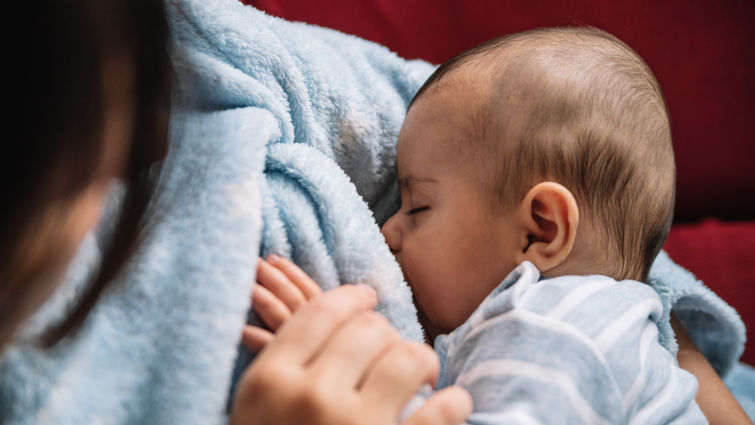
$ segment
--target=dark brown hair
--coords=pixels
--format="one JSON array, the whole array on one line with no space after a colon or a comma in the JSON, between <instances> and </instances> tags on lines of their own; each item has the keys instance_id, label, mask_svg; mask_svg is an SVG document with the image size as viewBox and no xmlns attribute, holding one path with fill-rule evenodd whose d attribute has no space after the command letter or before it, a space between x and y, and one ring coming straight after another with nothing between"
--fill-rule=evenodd
<instances>
[{"instance_id":1,"label":"dark brown hair","mask_svg":"<svg viewBox=\"0 0 755 425\"><path fill-rule=\"evenodd\" d=\"M170 65L167 52L168 29L162 2L158 0L82 0L74 2L60 1L24 2L15 6L26 36L12 42L13 82L11 106L16 114L7 133L14 135L12 153L3 154L2 197L5 203L0 220L0 351L21 324L55 287L48 274L64 257L64 223L68 209L83 189L102 176L104 113L105 107L103 75L106 66L116 58L130 68L133 127L118 175L126 187L117 222L104 250L103 261L67 317L48 331L42 340L46 346L53 345L81 325L103 291L132 252L139 237L140 223L152 193L153 185L147 174L150 167L164 156L167 148L167 122L169 103Z\"/></svg>"},{"instance_id":2,"label":"dark brown hair","mask_svg":"<svg viewBox=\"0 0 755 425\"><path fill-rule=\"evenodd\" d=\"M494 178L485 178L497 206L517 204L532 186L545 179L565 185L576 197L582 218L589 220L599 232L596 240L604 246L597 249L607 264L595 271L620 279L645 280L653 261L665 242L673 215L675 169L667 107L659 86L648 66L632 49L612 35L593 27L561 27L537 29L494 39L462 53L440 66L421 87L412 102L463 78L485 78L493 82L490 94L481 107L484 124L476 127L494 128L492 137L476 135L481 140L477 161L489 165Z\"/></svg>"}]
</instances>

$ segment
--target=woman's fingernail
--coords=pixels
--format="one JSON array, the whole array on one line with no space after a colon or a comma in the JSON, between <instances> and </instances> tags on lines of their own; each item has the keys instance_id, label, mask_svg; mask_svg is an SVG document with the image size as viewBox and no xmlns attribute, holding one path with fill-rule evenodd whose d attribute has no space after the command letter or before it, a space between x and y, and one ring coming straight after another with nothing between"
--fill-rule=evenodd
<instances>
[{"instance_id":1,"label":"woman's fingernail","mask_svg":"<svg viewBox=\"0 0 755 425\"><path fill-rule=\"evenodd\" d=\"M267 261L272 263L275 262L279 261L281 258L280 256L274 253L268 254Z\"/></svg>"},{"instance_id":2,"label":"woman's fingernail","mask_svg":"<svg viewBox=\"0 0 755 425\"><path fill-rule=\"evenodd\" d=\"M370 298L371 298L375 299L377 296L375 290L369 286L364 284L357 284L356 287L364 294Z\"/></svg>"}]
</instances>

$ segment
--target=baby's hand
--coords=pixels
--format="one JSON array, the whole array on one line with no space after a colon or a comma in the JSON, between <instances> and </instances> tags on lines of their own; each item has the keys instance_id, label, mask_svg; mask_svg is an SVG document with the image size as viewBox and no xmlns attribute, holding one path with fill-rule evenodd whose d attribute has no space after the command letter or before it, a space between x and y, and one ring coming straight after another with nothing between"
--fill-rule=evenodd
<instances>
[{"instance_id":1,"label":"baby's hand","mask_svg":"<svg viewBox=\"0 0 755 425\"><path fill-rule=\"evenodd\" d=\"M252 292L252 309L274 333L297 310L309 301L322 293L321 289L308 275L292 262L272 253L265 262L261 257L258 261L257 274L257 279ZM242 342L253 351L260 351L274 336L272 332L258 327L246 326L242 335Z\"/></svg>"}]
</instances>

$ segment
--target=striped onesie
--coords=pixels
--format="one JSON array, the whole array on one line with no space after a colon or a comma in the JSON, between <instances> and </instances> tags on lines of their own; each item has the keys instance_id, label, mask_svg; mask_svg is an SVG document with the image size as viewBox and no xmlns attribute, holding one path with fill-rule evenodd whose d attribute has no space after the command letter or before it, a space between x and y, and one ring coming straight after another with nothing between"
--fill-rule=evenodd
<instances>
[{"instance_id":1,"label":"striped onesie","mask_svg":"<svg viewBox=\"0 0 755 425\"><path fill-rule=\"evenodd\" d=\"M438 389L455 384L465 387L474 399L474 411L467 420L473 424L627 424L708 423L694 401L698 382L692 375L678 367L675 357L658 342L657 322L661 316L662 306L657 293L647 285L636 281L617 281L605 276L567 276L543 279L534 265L524 261L483 302L465 323L449 334L438 336L434 347L442 360Z\"/></svg>"}]
</instances>

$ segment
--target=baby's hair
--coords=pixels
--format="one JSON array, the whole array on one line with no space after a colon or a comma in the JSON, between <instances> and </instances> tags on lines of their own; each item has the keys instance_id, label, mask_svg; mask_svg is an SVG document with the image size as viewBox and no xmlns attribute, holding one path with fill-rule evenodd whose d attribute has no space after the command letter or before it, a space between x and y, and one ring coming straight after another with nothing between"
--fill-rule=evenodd
<instances>
[{"instance_id":1,"label":"baby's hair","mask_svg":"<svg viewBox=\"0 0 755 425\"><path fill-rule=\"evenodd\" d=\"M574 194L580 209L581 221L593 224L599 246L587 247L604 268L597 270L618 279L629 278L646 281L651 264L665 242L673 215L675 168L667 108L658 83L647 65L632 49L612 35L593 27L561 27L532 30L492 40L460 54L439 67L419 90L412 102L450 84L463 84L463 69L474 73L473 78L488 78L493 88L478 111L479 123L473 123L477 131L479 162L487 164L494 176L482 183L491 186L493 205L510 207L519 203L532 186L543 180L557 181Z\"/></svg>"}]
</instances>

